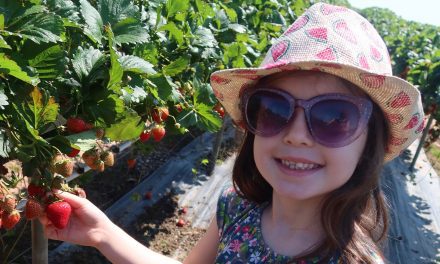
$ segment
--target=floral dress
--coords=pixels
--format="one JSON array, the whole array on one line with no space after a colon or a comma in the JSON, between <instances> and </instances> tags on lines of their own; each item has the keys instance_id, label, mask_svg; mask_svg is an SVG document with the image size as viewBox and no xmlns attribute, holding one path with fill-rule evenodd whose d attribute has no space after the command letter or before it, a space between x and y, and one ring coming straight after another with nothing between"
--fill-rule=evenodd
<instances>
[{"instance_id":1,"label":"floral dress","mask_svg":"<svg viewBox=\"0 0 440 264\"><path fill-rule=\"evenodd\" d=\"M216 217L219 231L220 242L215 263L282 263L305 264L318 263L319 257L312 258L300 261L292 261L292 257L282 255L278 254L265 244L261 230L261 216L264 209L269 203L265 203L260 205L249 201L238 196L233 187L228 187L222 193L218 201ZM328 264L339 264L337 254L329 260Z\"/></svg>"}]
</instances>

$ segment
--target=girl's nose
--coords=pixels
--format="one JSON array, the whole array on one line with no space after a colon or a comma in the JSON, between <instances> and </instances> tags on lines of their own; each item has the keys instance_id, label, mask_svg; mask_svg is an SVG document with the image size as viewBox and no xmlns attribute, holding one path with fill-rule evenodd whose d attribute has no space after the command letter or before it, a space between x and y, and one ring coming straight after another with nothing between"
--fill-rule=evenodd
<instances>
[{"instance_id":1,"label":"girl's nose","mask_svg":"<svg viewBox=\"0 0 440 264\"><path fill-rule=\"evenodd\" d=\"M283 143L294 146L311 146L315 143L310 133L308 128L307 123L305 116L304 109L300 107L296 107L293 119L290 124L283 132Z\"/></svg>"}]
</instances>

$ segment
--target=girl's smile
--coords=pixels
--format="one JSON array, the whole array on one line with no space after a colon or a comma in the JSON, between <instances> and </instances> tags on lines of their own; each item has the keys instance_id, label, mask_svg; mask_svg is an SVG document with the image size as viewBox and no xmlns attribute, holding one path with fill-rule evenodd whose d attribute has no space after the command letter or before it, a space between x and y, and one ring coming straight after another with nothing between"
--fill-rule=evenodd
<instances>
[{"instance_id":1,"label":"girl's smile","mask_svg":"<svg viewBox=\"0 0 440 264\"><path fill-rule=\"evenodd\" d=\"M309 133L303 109L298 107L295 111L293 121L278 134L268 137L255 136L254 145L254 156L257 167L262 175L274 189L274 195L280 195L300 200L318 197L337 189L349 180L355 169L363 150L367 137L367 129L353 142L345 146L337 148L330 148L317 143ZM262 85L286 91L296 98L305 100L320 95L331 93L335 93L351 95L358 95L354 88L339 78L328 74L317 72L295 72L272 77Z\"/></svg>"}]
</instances>

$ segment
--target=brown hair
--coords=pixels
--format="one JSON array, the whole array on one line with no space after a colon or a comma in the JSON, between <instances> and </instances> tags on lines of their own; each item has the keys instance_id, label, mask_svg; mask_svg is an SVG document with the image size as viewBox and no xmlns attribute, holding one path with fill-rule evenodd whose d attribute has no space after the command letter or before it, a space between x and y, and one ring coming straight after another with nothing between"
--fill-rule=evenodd
<instances>
[{"instance_id":1,"label":"brown hair","mask_svg":"<svg viewBox=\"0 0 440 264\"><path fill-rule=\"evenodd\" d=\"M322 257L320 263L326 263L338 251L344 263L375 263L372 253L382 256L379 244L385 237L388 229L388 213L386 200L379 186L380 174L383 164L388 137L388 127L382 112L377 104L373 103L373 112L368 125L368 136L362 155L352 176L345 184L328 194L322 203L321 220L327 238L318 246L297 258L297 260L318 256ZM253 155L253 149L254 135L245 131L245 136L233 169L233 184L239 195L247 199L260 204L267 201L271 201L273 189L260 173L256 166Z\"/></svg>"}]
</instances>

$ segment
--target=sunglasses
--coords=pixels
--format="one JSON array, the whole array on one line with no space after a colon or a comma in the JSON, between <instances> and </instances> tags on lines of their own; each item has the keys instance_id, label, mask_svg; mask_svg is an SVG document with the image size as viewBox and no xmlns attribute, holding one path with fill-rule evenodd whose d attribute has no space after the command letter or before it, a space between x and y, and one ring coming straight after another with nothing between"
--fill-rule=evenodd
<instances>
[{"instance_id":1,"label":"sunglasses","mask_svg":"<svg viewBox=\"0 0 440 264\"><path fill-rule=\"evenodd\" d=\"M309 132L315 141L324 146L334 148L342 147L348 145L359 137L367 126L372 110L372 102L365 98L343 94L333 93L320 95L307 100L296 99L288 93L282 90L270 88L262 88L258 89L245 91L242 98L241 109L247 128L253 134L264 137L269 137L274 136L279 133L291 123L293 119L296 107L300 107L304 109L305 116Z\"/></svg>"}]
</instances>

